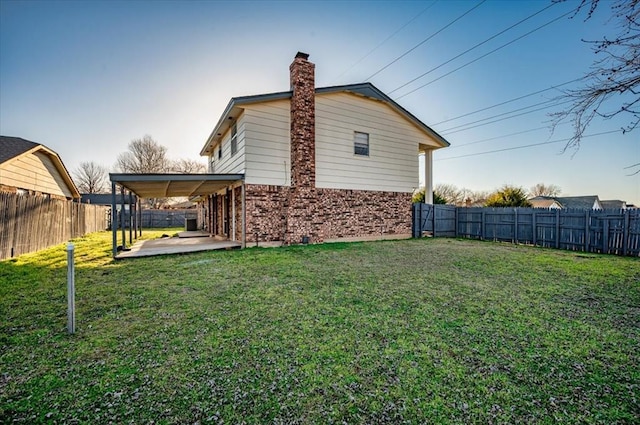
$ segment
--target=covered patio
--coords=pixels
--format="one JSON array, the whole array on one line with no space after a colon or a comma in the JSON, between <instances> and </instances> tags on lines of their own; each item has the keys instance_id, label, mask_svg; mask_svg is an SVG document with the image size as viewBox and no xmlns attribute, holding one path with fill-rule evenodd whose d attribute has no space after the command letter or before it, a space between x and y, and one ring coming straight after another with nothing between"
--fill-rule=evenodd
<instances>
[{"instance_id":1,"label":"covered patio","mask_svg":"<svg viewBox=\"0 0 640 425\"><path fill-rule=\"evenodd\" d=\"M140 198L160 198L175 197L202 198L212 195L233 185L240 185L242 192L242 211L244 211L245 196L244 191L244 174L152 174L110 173L112 209L112 249L113 257L117 259L141 256L168 254L199 251L213 249L226 249L239 246L244 247L246 242L245 229L245 215L242 213L240 228L242 232L241 241L231 241L201 232L198 236L194 234L188 235L184 232L183 237L163 239L133 243L142 233L139 223L139 214L141 210ZM117 211L120 204L122 212L127 204L130 212L128 223L122 223ZM126 230L127 224L129 228L129 243L131 247L127 249ZM121 246L119 251L118 238L118 231L121 227ZM120 187L120 196L117 196L117 187ZM234 215L233 220L234 229L236 224Z\"/></svg>"}]
</instances>

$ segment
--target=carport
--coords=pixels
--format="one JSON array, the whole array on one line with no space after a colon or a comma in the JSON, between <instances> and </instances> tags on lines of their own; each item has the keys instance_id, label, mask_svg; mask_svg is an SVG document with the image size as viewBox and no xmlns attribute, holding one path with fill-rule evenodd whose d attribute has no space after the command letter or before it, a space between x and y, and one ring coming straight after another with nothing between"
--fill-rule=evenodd
<instances>
[{"instance_id":1,"label":"carport","mask_svg":"<svg viewBox=\"0 0 640 425\"><path fill-rule=\"evenodd\" d=\"M121 200L123 210L126 203L125 190L129 192L130 208L140 211L140 198L193 197L206 197L240 182L242 190L242 203L241 228L242 232L241 243L244 248L246 239L245 230L245 218L244 209L245 203L244 174L154 174L110 173L112 204L112 247L113 257L116 258L118 251L118 228L117 199ZM137 240L138 220L138 214L130 214L133 223L129 222L130 236L130 243L132 242L131 235L131 229L135 227ZM121 222L122 234L122 249L126 249L125 225ZM119 186L121 196L117 197L117 186ZM136 195L136 204L134 205L132 195ZM235 228L235 215L233 219Z\"/></svg>"}]
</instances>

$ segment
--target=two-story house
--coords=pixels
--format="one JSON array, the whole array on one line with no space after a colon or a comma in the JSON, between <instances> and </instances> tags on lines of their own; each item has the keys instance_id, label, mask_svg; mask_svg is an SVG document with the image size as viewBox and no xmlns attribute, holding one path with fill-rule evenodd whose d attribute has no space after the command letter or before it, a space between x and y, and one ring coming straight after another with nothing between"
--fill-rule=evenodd
<instances>
[{"instance_id":1,"label":"two-story house","mask_svg":"<svg viewBox=\"0 0 640 425\"><path fill-rule=\"evenodd\" d=\"M207 197L204 203L206 226L212 233L251 244L256 242L281 241L285 243L320 242L344 238L363 239L385 235L403 236L411 234L411 196L419 181L419 153L425 153L425 182L428 194L432 194L432 151L449 145L446 140L370 83L315 88L315 66L304 53L298 53L290 67L291 91L232 98L201 150L201 155L208 157L210 174L244 175L243 179Z\"/></svg>"}]
</instances>

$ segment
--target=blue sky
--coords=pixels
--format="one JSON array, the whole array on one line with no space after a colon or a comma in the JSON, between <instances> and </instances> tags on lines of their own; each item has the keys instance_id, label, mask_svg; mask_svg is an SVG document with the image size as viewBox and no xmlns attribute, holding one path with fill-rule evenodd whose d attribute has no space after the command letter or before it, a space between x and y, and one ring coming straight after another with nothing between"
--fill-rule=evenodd
<instances>
[{"instance_id":1,"label":"blue sky","mask_svg":"<svg viewBox=\"0 0 640 425\"><path fill-rule=\"evenodd\" d=\"M59 153L71 172L82 161L94 161L113 169L117 154L126 150L130 141L148 134L168 149L169 157L196 159L207 137L231 97L288 90L288 67L297 51L307 52L316 66L316 85L325 86L370 81L451 142L451 146L434 154L434 181L477 190L493 190L506 183L528 188L539 182L559 185L564 195L599 195L601 199L621 199L640 205L640 175L631 176L625 167L640 162L640 129L623 136L620 132L585 138L579 150L562 153L563 142L506 150L566 138L570 133L570 125L562 125L551 135L547 113L558 110L558 106L462 131L451 128L508 112L552 99L558 93L552 90L448 122L443 121L578 78L587 72L595 57L585 39L597 39L613 31L608 6L605 2L591 20L584 22L584 12L573 19L565 17L410 94L401 96L572 10L579 3L571 0L554 6L400 90L395 89L519 21L548 6L550 1L487 1L379 73L382 68L479 3L470 1L384 2L284 2L144 1L76 2L0 0L0 134L41 142ZM619 130L624 120L596 121L586 133L593 134Z\"/></svg>"}]
</instances>

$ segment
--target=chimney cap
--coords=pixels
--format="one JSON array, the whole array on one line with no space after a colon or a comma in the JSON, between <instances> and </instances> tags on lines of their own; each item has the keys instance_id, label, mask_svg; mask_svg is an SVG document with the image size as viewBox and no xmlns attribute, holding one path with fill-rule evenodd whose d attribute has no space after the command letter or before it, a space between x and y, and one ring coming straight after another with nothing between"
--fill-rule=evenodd
<instances>
[{"instance_id":1,"label":"chimney cap","mask_svg":"<svg viewBox=\"0 0 640 425\"><path fill-rule=\"evenodd\" d=\"M308 53L304 53L299 51L296 55L295 58L297 59L299 58L304 60L308 60L309 55Z\"/></svg>"}]
</instances>

